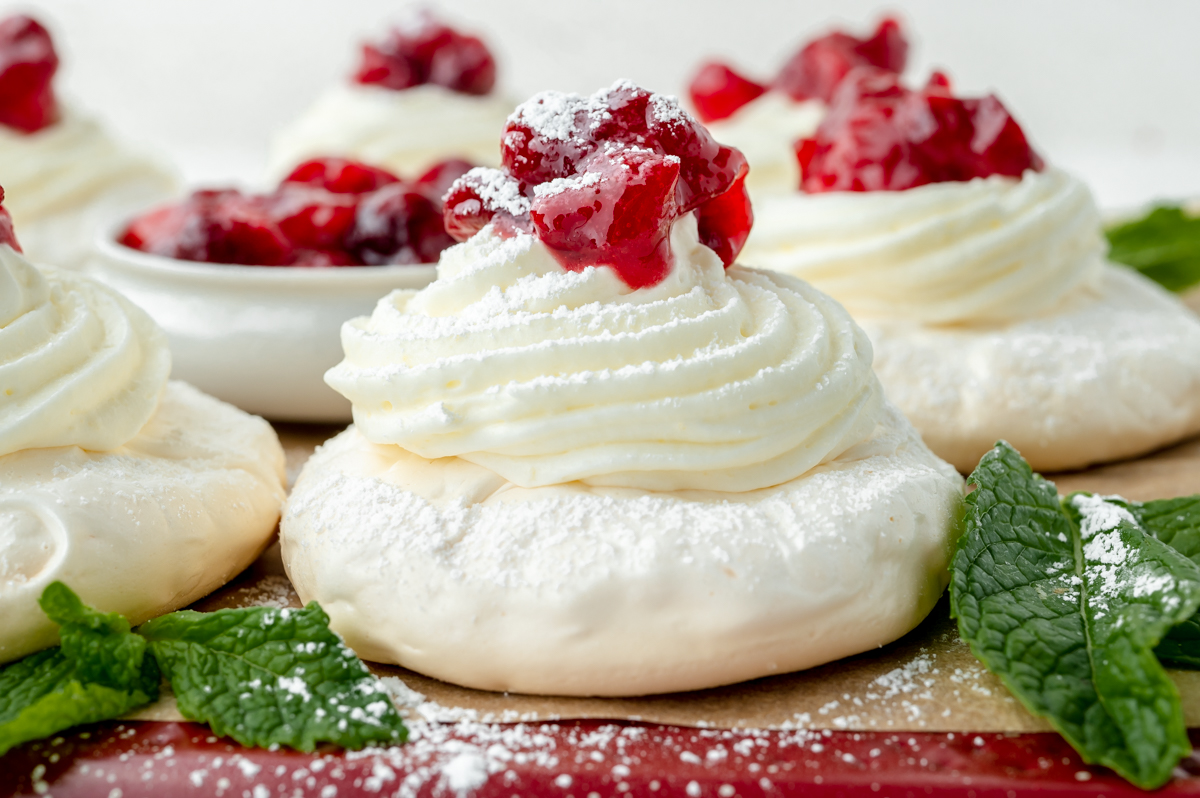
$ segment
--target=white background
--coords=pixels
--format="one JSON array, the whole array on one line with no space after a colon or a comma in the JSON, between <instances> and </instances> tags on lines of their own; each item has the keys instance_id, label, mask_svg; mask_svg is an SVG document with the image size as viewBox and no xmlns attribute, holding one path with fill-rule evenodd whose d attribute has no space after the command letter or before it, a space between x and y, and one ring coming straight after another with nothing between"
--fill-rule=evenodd
<instances>
[{"instance_id":1,"label":"white background","mask_svg":"<svg viewBox=\"0 0 1200 798\"><path fill-rule=\"evenodd\" d=\"M961 92L997 91L1046 158L1087 178L1104 207L1125 207L1158 197L1200 196L1200 3L1193 0L1012 0L984 3L973 0L926 0L889 5L855 0L813 0L716 2L712 0L451 0L435 5L453 21L482 35L499 57L501 87L517 100L545 88L589 92L622 76L658 91L681 92L697 63L706 56L721 56L761 79L771 76L803 39L837 23L865 33L883 9L899 13L916 43L910 58L909 80L923 81L931 66L946 67ZM32 12L52 28L63 62L60 89L125 135L174 157L191 183L257 179L271 133L297 115L321 90L353 70L361 37L379 35L404 4L375 0L44 0L4 8Z\"/></svg>"}]
</instances>

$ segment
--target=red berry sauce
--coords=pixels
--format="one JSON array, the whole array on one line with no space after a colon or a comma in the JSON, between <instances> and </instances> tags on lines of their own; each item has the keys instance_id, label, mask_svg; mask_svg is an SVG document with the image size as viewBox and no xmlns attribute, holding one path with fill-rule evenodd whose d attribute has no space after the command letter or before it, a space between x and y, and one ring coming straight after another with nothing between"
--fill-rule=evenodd
<instances>
[{"instance_id":1,"label":"red berry sauce","mask_svg":"<svg viewBox=\"0 0 1200 798\"><path fill-rule=\"evenodd\" d=\"M487 47L479 38L462 34L439 21L427 12L421 12L407 24L394 28L382 42L363 44L361 62L353 80L361 84L374 85L393 90L402 90L425 84L438 85L459 93L474 95L485 95L491 92L495 83L495 61Z\"/></svg>"},{"instance_id":2,"label":"red berry sauce","mask_svg":"<svg viewBox=\"0 0 1200 798\"><path fill-rule=\"evenodd\" d=\"M301 164L270 194L248 195L234 189L196 191L183 202L153 210L131 222L119 239L120 243L142 251L182 260L228 264L314 267L433 263L453 241L443 227L442 198L448 183L471 167L460 160L440 162L414 182L406 182L386 170L342 158L319 158Z\"/></svg>"},{"instance_id":3,"label":"red berry sauce","mask_svg":"<svg viewBox=\"0 0 1200 798\"><path fill-rule=\"evenodd\" d=\"M33 133L54 123L58 118L58 108L51 84L58 65L58 58L48 31L34 19L23 15L16 15L0 20L0 124L25 133Z\"/></svg>"},{"instance_id":4,"label":"red berry sauce","mask_svg":"<svg viewBox=\"0 0 1200 798\"><path fill-rule=\"evenodd\" d=\"M11 217L8 212L3 206L4 196L4 190L0 186L0 244L7 244L20 253L22 250L16 238Z\"/></svg>"},{"instance_id":5,"label":"red berry sauce","mask_svg":"<svg viewBox=\"0 0 1200 798\"><path fill-rule=\"evenodd\" d=\"M993 175L1019 176L1026 170L1042 171L1044 163L1028 142L1019 125L995 96L967 99L953 97L947 77L937 72L926 87L914 91L903 86L896 74L874 67L859 67L843 80L832 100L828 114L812 138L800 139L795 146L802 174L801 190L811 193L834 191L897 191L937 182L962 181Z\"/></svg>"},{"instance_id":6,"label":"red berry sauce","mask_svg":"<svg viewBox=\"0 0 1200 798\"><path fill-rule=\"evenodd\" d=\"M771 88L784 92L797 101L816 99L829 102L841 80L854 68L860 66L874 66L898 74L903 72L906 63L908 44L900 25L895 19L883 18L870 38L862 39L841 31L832 32L808 43L789 59L769 87L746 78L721 62L711 61L704 64L689 85L690 99L702 121L711 122L727 118Z\"/></svg>"},{"instance_id":7,"label":"red berry sauce","mask_svg":"<svg viewBox=\"0 0 1200 798\"><path fill-rule=\"evenodd\" d=\"M654 94L623 81L588 97L546 91L518 107L504 129L501 148L503 170L474 169L455 182L445 199L445 227L452 237L463 242L490 222L502 236L526 231L538 236L567 270L579 271L588 266L610 265L632 289L656 284L670 272L669 230L674 220L696 210L701 240L719 254L727 267L734 261L748 235L753 216L743 182L748 166L740 151L718 144L705 128L680 108L674 98Z\"/></svg>"}]
</instances>

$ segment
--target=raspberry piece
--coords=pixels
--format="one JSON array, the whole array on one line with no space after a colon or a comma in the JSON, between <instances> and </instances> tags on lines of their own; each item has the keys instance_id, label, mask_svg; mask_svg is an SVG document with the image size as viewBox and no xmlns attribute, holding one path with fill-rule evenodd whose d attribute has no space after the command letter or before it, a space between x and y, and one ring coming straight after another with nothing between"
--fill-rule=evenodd
<instances>
[{"instance_id":1,"label":"raspberry piece","mask_svg":"<svg viewBox=\"0 0 1200 798\"><path fill-rule=\"evenodd\" d=\"M330 192L344 194L358 194L370 192L388 184L399 182L399 178L389 171L345 158L328 157L311 159L300 164L282 181L283 185L292 184L304 184L322 188Z\"/></svg>"},{"instance_id":2,"label":"raspberry piece","mask_svg":"<svg viewBox=\"0 0 1200 798\"><path fill-rule=\"evenodd\" d=\"M11 217L7 210L3 207L4 191L0 186L0 244L6 244L10 246L18 252L23 252L16 238Z\"/></svg>"},{"instance_id":3,"label":"raspberry piece","mask_svg":"<svg viewBox=\"0 0 1200 798\"><path fill-rule=\"evenodd\" d=\"M688 90L692 105L703 122L708 123L728 118L741 108L766 92L767 87L742 76L725 64L718 62L706 62L700 69L689 85Z\"/></svg>"},{"instance_id":4,"label":"raspberry piece","mask_svg":"<svg viewBox=\"0 0 1200 798\"><path fill-rule=\"evenodd\" d=\"M395 90L402 90L425 84L439 85L456 92L472 95L485 95L491 92L495 83L495 60L480 38L459 33L425 12L408 24L393 29L383 41L377 44L365 44L362 49L362 60L353 80L361 84L376 85Z\"/></svg>"},{"instance_id":5,"label":"raspberry piece","mask_svg":"<svg viewBox=\"0 0 1200 798\"><path fill-rule=\"evenodd\" d=\"M797 100L818 99L829 102L842 79L853 69L860 66L873 66L896 74L903 73L906 64L908 45L905 35L895 19L883 18L870 38L860 39L839 30L809 42L786 63L772 85Z\"/></svg>"},{"instance_id":6,"label":"raspberry piece","mask_svg":"<svg viewBox=\"0 0 1200 798\"><path fill-rule=\"evenodd\" d=\"M369 265L427 263L436 261L441 250L453 243L442 227L441 213L425 195L402 183L396 183L384 187L363 197L357 209L353 226L346 239L347 250L361 263Z\"/></svg>"},{"instance_id":7,"label":"raspberry piece","mask_svg":"<svg viewBox=\"0 0 1200 798\"><path fill-rule=\"evenodd\" d=\"M133 221L121 237L122 244L154 254L186 260L213 263L274 266L288 265L294 257L293 247L276 224L271 220L260 202L232 190L196 191L187 201L152 211Z\"/></svg>"},{"instance_id":8,"label":"raspberry piece","mask_svg":"<svg viewBox=\"0 0 1200 798\"><path fill-rule=\"evenodd\" d=\"M902 87L897 76L879 68L859 67L849 74L835 93L828 113L814 137L796 142L797 157L802 171L801 189L807 192L901 190L936 182L963 181L997 174L1018 177L1027 169L1042 170L1045 164L1029 144L1020 127L997 98L961 99L952 95L947 77L936 73L925 88L915 91Z\"/></svg>"},{"instance_id":9,"label":"raspberry piece","mask_svg":"<svg viewBox=\"0 0 1200 798\"><path fill-rule=\"evenodd\" d=\"M33 133L55 122L58 117L58 108L51 84L58 65L58 59L48 32L42 25L28 16L16 15L0 21L0 124L28 133Z\"/></svg>"},{"instance_id":10,"label":"raspberry piece","mask_svg":"<svg viewBox=\"0 0 1200 798\"><path fill-rule=\"evenodd\" d=\"M680 158L673 155L663 155L652 150L618 149L600 151L589 159L584 170L571 177L562 178L537 186L530 213L536 235L553 251L564 268L577 272L588 266L611 265L628 286L638 288L657 284L669 273L671 261L668 238L671 224L678 215L675 205L676 185L680 177Z\"/></svg>"}]
</instances>

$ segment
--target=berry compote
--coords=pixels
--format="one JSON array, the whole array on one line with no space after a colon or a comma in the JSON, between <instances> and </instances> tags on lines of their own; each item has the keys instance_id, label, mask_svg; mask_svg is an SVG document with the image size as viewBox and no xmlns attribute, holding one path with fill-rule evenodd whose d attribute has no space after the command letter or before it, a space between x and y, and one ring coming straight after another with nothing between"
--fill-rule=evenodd
<instances>
[{"instance_id":1,"label":"berry compote","mask_svg":"<svg viewBox=\"0 0 1200 798\"><path fill-rule=\"evenodd\" d=\"M18 252L22 250L16 238L11 217L8 212L3 206L4 196L4 190L0 186L0 244L6 244L10 246Z\"/></svg>"},{"instance_id":2,"label":"berry compote","mask_svg":"<svg viewBox=\"0 0 1200 798\"><path fill-rule=\"evenodd\" d=\"M494 88L496 68L494 58L484 43L477 37L462 34L438 20L425 10L406 23L391 30L382 42L363 44L361 61L353 80L361 84L378 86L393 90L402 90L425 84L438 85L456 92L472 95L487 95Z\"/></svg>"},{"instance_id":3,"label":"berry compote","mask_svg":"<svg viewBox=\"0 0 1200 798\"><path fill-rule=\"evenodd\" d=\"M897 75L875 67L858 67L842 81L830 104L829 112L812 138L797 140L795 147L802 174L800 189L806 192L902 190L937 182L962 181L993 175L1019 176L1026 170L1042 171L1044 163L1030 145L1019 125L994 95L971 99L954 97L947 77L937 72L923 89L913 90L902 85Z\"/></svg>"},{"instance_id":4,"label":"berry compote","mask_svg":"<svg viewBox=\"0 0 1200 798\"><path fill-rule=\"evenodd\" d=\"M42 25L28 16L16 15L0 20L0 124L25 133L34 133L54 123L59 117L58 107L51 84L58 65L58 59L50 35Z\"/></svg>"},{"instance_id":5,"label":"berry compote","mask_svg":"<svg viewBox=\"0 0 1200 798\"><path fill-rule=\"evenodd\" d=\"M727 118L770 89L781 91L797 101L815 99L828 102L842 79L854 68L860 66L874 66L898 74L903 72L906 65L908 42L897 20L885 17L869 38L859 38L841 31L835 31L807 43L788 60L778 75L768 84L757 83L739 74L726 64L716 61L704 63L689 85L689 97L701 120L711 122Z\"/></svg>"},{"instance_id":6,"label":"berry compote","mask_svg":"<svg viewBox=\"0 0 1200 798\"><path fill-rule=\"evenodd\" d=\"M545 91L518 107L504 129L501 146L502 170L476 168L455 182L445 198L445 228L456 240L465 240L490 223L501 236L527 231L540 239L567 270L578 271L588 266L611 266L630 288L655 285L670 272L669 231L674 220L696 211L701 240L718 254L726 266L732 264L748 236L753 216L743 182L749 167L740 151L720 144L671 97L651 93L622 80L610 87L589 97Z\"/></svg>"},{"instance_id":7,"label":"berry compote","mask_svg":"<svg viewBox=\"0 0 1200 798\"><path fill-rule=\"evenodd\" d=\"M118 240L126 246L166 257L199 262L269 266L348 266L433 263L453 241L443 227L442 197L451 182L471 168L469 163L457 160L441 162L414 181L406 181L383 169L343 158L317 158L298 165L271 194L248 195L234 189L197 191L182 202L152 210L131 222Z\"/></svg>"}]
</instances>

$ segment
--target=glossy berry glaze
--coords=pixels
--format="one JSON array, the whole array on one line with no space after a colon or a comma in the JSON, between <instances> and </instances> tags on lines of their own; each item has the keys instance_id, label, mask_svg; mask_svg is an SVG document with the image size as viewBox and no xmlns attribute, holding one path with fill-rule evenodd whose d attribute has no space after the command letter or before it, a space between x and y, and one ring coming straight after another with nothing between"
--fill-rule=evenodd
<instances>
[{"instance_id":1,"label":"glossy berry glaze","mask_svg":"<svg viewBox=\"0 0 1200 798\"><path fill-rule=\"evenodd\" d=\"M462 34L439 21L427 12L422 12L407 24L393 29L381 43L363 45L361 62L353 80L361 84L374 85L393 90L402 90L425 84L438 85L456 92L473 95L487 95L495 85L495 61L489 50L479 38Z\"/></svg>"},{"instance_id":2,"label":"glossy berry glaze","mask_svg":"<svg viewBox=\"0 0 1200 798\"><path fill-rule=\"evenodd\" d=\"M902 190L937 182L962 181L993 175L1019 176L1026 170L1042 171L1044 163L1028 142L1019 125L995 96L968 99L953 97L947 77L936 72L926 87L916 90L905 88L894 73L872 67L859 67L842 81L833 98L827 115L813 137L799 140L795 145L802 176L800 188L805 192Z\"/></svg>"},{"instance_id":3,"label":"glossy berry glaze","mask_svg":"<svg viewBox=\"0 0 1200 798\"><path fill-rule=\"evenodd\" d=\"M908 43L898 22L890 18L884 18L870 37L861 39L841 31L835 31L808 43L789 59L775 79L769 85L757 83L739 74L726 64L715 61L705 63L689 85L690 100L702 121L711 122L726 118L770 89L781 91L797 101L815 99L828 102L842 79L853 69L860 66L874 66L898 74L903 72L907 60Z\"/></svg>"},{"instance_id":4,"label":"glossy berry glaze","mask_svg":"<svg viewBox=\"0 0 1200 798\"><path fill-rule=\"evenodd\" d=\"M0 124L24 133L33 133L54 123L58 117L58 108L51 84L58 65L58 59L49 34L43 26L28 16L16 15L0 20Z\"/></svg>"},{"instance_id":5,"label":"glossy berry glaze","mask_svg":"<svg viewBox=\"0 0 1200 798\"><path fill-rule=\"evenodd\" d=\"M506 124L501 145L502 169L474 169L454 184L445 198L445 229L456 239L464 242L490 222L501 236L527 231L540 239L567 270L579 271L588 266L611 266L632 289L657 284L671 271L670 224L687 213L696 212L701 240L718 254L726 266L732 264L748 236L753 216L743 183L748 167L740 151L718 144L703 126L680 108L674 98L657 95L622 81L589 97L545 91L519 107Z\"/></svg>"},{"instance_id":6,"label":"glossy berry glaze","mask_svg":"<svg viewBox=\"0 0 1200 798\"><path fill-rule=\"evenodd\" d=\"M0 186L0 244L7 244L18 252L22 250L16 238L11 217L8 212L3 206L4 196L4 190Z\"/></svg>"},{"instance_id":7,"label":"glossy berry glaze","mask_svg":"<svg viewBox=\"0 0 1200 798\"><path fill-rule=\"evenodd\" d=\"M182 202L156 209L132 221L118 240L126 246L162 256L191 261L266 266L346 266L433 263L453 241L442 227L441 196L450 182L471 167L464 161L443 161L412 182L406 182L388 171L342 158L322 158L302 163L270 194L248 195L234 189L197 191Z\"/></svg>"}]
</instances>

